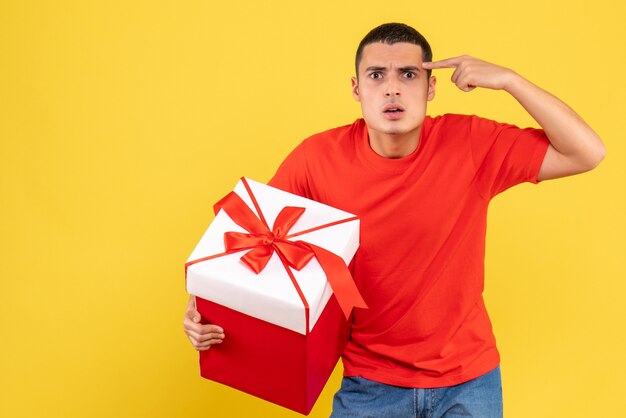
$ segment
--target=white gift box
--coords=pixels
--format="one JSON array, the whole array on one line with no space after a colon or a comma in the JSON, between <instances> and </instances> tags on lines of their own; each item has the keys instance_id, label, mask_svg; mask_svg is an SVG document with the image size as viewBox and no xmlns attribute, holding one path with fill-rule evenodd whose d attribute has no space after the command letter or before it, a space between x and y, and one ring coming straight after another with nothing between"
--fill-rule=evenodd
<instances>
[{"instance_id":1,"label":"white gift box","mask_svg":"<svg viewBox=\"0 0 626 418\"><path fill-rule=\"evenodd\" d=\"M187 289L189 293L242 313L305 335L312 330L332 294L332 290L317 259L313 258L300 271L290 268L297 283L309 307L308 318L309 329L307 329L307 313L303 302L286 269L278 254L274 252L264 269L258 275L240 259L248 250L225 254L224 233L229 232L248 232L232 220L224 210L220 210L187 261ZM305 208L304 212L289 231L288 235L302 233L293 239L323 247L341 257L348 266L359 245L359 221L355 215L331 207L248 179L241 179L233 190L258 217L253 201L254 197L270 229L282 209L288 206ZM211 256L215 257L199 262L193 261Z\"/></svg>"}]
</instances>

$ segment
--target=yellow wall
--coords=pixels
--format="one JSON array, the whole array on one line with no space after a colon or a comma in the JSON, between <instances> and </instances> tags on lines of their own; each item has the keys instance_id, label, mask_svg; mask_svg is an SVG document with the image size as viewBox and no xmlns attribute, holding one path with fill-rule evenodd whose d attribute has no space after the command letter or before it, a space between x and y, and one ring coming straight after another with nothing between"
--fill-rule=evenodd
<instances>
[{"instance_id":1,"label":"yellow wall","mask_svg":"<svg viewBox=\"0 0 626 418\"><path fill-rule=\"evenodd\" d=\"M355 46L368 29L385 21L403 21L420 29L434 46L436 58L468 53L511 67L570 103L598 132L608 147L608 159L593 173L534 186L523 184L493 201L489 222L486 295L502 355L506 417L626 417L624 390L626 256L624 124L626 7L616 0L530 0L511 3L498 0L423 2L350 1L297 2L214 1L0 1L0 417L143 417L240 416L291 417L299 415L198 377L196 354L181 331L185 302L183 264L212 217L211 206L243 175L262 181L268 180L283 157L306 135L355 120L360 111L349 92ZM437 96L429 113L456 112L471 113L527 126L534 123L506 93L485 91L462 94L448 82L449 70L440 70ZM328 417L333 392L341 379L339 368L310 416Z\"/></svg>"}]
</instances>

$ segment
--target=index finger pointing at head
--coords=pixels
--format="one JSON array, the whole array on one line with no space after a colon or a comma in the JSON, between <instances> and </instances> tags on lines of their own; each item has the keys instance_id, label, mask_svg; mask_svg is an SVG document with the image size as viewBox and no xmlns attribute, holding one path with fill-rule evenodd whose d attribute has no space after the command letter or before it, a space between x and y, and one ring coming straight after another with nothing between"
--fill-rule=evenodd
<instances>
[{"instance_id":1,"label":"index finger pointing at head","mask_svg":"<svg viewBox=\"0 0 626 418\"><path fill-rule=\"evenodd\" d=\"M431 69L452 68L456 68L459 64L461 60L461 57L455 57L442 60L430 62L424 62L423 67L427 69Z\"/></svg>"}]
</instances>

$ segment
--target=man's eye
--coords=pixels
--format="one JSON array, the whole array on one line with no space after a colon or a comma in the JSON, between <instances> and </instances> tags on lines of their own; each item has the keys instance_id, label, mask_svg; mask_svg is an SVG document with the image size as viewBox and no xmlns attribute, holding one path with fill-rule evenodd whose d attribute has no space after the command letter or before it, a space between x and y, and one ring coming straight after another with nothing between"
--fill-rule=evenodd
<instances>
[{"instance_id":1,"label":"man's eye","mask_svg":"<svg viewBox=\"0 0 626 418\"><path fill-rule=\"evenodd\" d=\"M374 72L370 74L370 78L374 79L378 79L382 78L382 74L379 72Z\"/></svg>"},{"instance_id":2,"label":"man's eye","mask_svg":"<svg viewBox=\"0 0 626 418\"><path fill-rule=\"evenodd\" d=\"M407 78L411 79L416 77L416 74L413 72L406 72L405 74L404 72L404 77Z\"/></svg>"}]
</instances>

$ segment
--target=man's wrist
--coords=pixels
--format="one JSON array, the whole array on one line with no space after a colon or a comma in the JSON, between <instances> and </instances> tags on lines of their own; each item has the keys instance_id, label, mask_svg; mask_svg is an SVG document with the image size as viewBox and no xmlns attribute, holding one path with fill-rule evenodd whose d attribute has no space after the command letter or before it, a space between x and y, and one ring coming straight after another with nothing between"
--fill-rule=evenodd
<instances>
[{"instance_id":1,"label":"man's wrist","mask_svg":"<svg viewBox=\"0 0 626 418\"><path fill-rule=\"evenodd\" d=\"M509 69L509 73L508 73L504 83L503 90L515 97L519 93L530 85L533 85L529 81L514 71Z\"/></svg>"}]
</instances>

